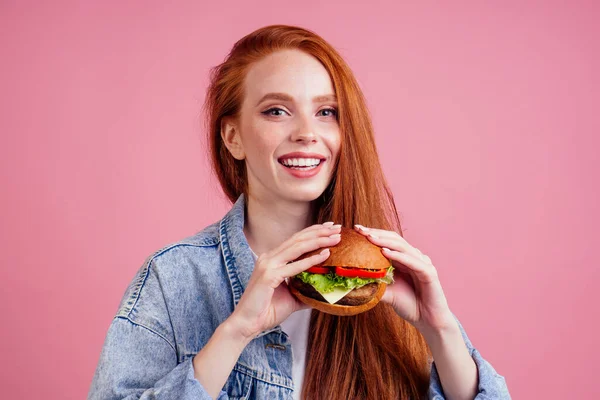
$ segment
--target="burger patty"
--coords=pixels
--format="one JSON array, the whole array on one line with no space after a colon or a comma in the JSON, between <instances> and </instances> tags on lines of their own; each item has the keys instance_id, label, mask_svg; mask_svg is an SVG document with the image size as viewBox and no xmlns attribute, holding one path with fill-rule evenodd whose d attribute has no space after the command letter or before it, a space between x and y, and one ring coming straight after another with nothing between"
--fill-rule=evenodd
<instances>
[{"instance_id":1,"label":"burger patty","mask_svg":"<svg viewBox=\"0 0 600 400\"><path fill-rule=\"evenodd\" d=\"M378 289L378 283L373 282L356 289L354 289L336 303L334 304L342 305L355 306L365 304L373 298ZM305 296L321 301L327 302L323 297L312 285L308 284L297 278L291 278L289 284Z\"/></svg>"}]
</instances>

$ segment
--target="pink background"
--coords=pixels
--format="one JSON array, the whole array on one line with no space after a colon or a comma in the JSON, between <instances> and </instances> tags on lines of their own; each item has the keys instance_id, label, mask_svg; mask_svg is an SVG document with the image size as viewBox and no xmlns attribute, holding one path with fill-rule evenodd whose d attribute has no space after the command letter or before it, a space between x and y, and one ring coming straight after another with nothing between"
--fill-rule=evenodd
<instances>
[{"instance_id":1,"label":"pink background","mask_svg":"<svg viewBox=\"0 0 600 400\"><path fill-rule=\"evenodd\" d=\"M482 354L505 376L514 399L558 399L599 398L600 392L595 377L598 358L598 295L597 228L599 219L598 160L599 47L598 8L593 2L460 2L447 3L372 1L362 4L343 1L259 2L181 2L171 8L160 2L96 2L29 4L4 0L0 6L0 74L2 225L0 376L3 398L83 399L87 394L107 329L127 285L150 252L195 232L220 218L229 207L209 174L198 118L210 67L219 63L235 41L258 27L274 23L296 24L315 30L340 50L358 76L372 112L383 163L401 211L407 240L431 256L439 272L451 307Z\"/></svg>"}]
</instances>

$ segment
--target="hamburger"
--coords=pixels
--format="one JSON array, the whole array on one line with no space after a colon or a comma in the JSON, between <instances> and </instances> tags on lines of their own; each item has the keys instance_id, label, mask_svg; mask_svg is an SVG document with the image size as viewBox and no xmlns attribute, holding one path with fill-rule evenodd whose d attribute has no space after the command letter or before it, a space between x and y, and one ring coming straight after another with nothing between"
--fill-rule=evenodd
<instances>
[{"instance_id":1,"label":"hamburger","mask_svg":"<svg viewBox=\"0 0 600 400\"><path fill-rule=\"evenodd\" d=\"M372 308L379 302L385 291L387 284L393 283L393 268L390 260L383 256L380 248L369 241L366 237L352 229L341 227L341 241L335 246L329 247L330 255L326 260L289 279L288 286L292 294L300 301L316 309L326 313L342 316L350 316L364 312ZM300 260L319 253L320 249L305 254L298 258Z\"/></svg>"}]
</instances>

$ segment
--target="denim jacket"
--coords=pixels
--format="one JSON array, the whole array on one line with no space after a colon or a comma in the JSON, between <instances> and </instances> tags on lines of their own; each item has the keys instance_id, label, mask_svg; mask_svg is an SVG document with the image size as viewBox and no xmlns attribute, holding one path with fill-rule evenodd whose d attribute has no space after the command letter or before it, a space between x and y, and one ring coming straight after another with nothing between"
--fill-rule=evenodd
<instances>
[{"instance_id":1,"label":"denim jacket","mask_svg":"<svg viewBox=\"0 0 600 400\"><path fill-rule=\"evenodd\" d=\"M87 399L211 399L194 375L192 359L205 345L215 330L233 311L243 293L253 269L254 261L243 231L245 206L243 194L222 220L207 227L195 235L163 248L148 257L126 290L116 314L109 327ZM293 390L291 343L279 325L254 338L242 352L217 399L291 399ZM510 399L505 381L472 345L459 322L464 340L478 368L479 380L477 400L492 399ZM428 398L438 400L445 398L434 363L432 363Z\"/></svg>"}]
</instances>

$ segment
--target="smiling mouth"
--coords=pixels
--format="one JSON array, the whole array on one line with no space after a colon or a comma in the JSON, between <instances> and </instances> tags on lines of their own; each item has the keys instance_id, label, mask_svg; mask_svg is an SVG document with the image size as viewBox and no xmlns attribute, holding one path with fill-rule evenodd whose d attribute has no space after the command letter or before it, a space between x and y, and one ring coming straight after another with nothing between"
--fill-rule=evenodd
<instances>
[{"instance_id":1,"label":"smiling mouth","mask_svg":"<svg viewBox=\"0 0 600 400\"><path fill-rule=\"evenodd\" d=\"M316 168L326 160L312 158L304 159L292 158L294 159L287 159L279 160L279 163L285 167L290 169L304 171L308 171Z\"/></svg>"}]
</instances>

